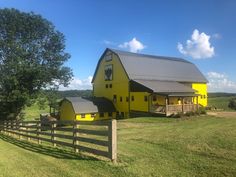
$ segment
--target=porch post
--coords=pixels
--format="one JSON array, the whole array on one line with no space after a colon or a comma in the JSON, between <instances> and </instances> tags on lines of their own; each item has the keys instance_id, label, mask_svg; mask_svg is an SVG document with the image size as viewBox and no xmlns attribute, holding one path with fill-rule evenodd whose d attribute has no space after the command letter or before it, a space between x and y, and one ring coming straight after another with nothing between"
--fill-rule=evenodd
<instances>
[{"instance_id":1,"label":"porch post","mask_svg":"<svg viewBox=\"0 0 236 177\"><path fill-rule=\"evenodd\" d=\"M198 97L197 95L197 112L199 110Z\"/></svg>"},{"instance_id":2,"label":"porch post","mask_svg":"<svg viewBox=\"0 0 236 177\"><path fill-rule=\"evenodd\" d=\"M166 109L166 117L168 114L168 104L169 100L167 99L169 99L167 95L165 99Z\"/></svg>"},{"instance_id":3,"label":"porch post","mask_svg":"<svg viewBox=\"0 0 236 177\"><path fill-rule=\"evenodd\" d=\"M181 98L182 106L182 113L184 113L184 97Z\"/></svg>"}]
</instances>

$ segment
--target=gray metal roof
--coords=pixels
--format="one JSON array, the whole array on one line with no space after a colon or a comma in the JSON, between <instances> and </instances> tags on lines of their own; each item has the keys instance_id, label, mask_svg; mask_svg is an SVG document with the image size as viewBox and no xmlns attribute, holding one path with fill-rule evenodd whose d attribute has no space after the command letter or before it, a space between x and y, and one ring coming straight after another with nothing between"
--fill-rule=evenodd
<instances>
[{"instance_id":1,"label":"gray metal roof","mask_svg":"<svg viewBox=\"0 0 236 177\"><path fill-rule=\"evenodd\" d=\"M154 91L152 92L159 93L167 94L178 93L193 93L196 91L190 87L187 86L177 82L173 81L168 81L150 80L133 80L136 82L146 87L147 87Z\"/></svg>"},{"instance_id":2,"label":"gray metal roof","mask_svg":"<svg viewBox=\"0 0 236 177\"><path fill-rule=\"evenodd\" d=\"M123 51L111 49L107 49L117 54L130 80L138 79L149 80L162 80L167 81L190 82L200 82L204 83L208 82L204 76L193 63L190 62L183 59L171 57L156 56L150 55L140 54Z\"/></svg>"},{"instance_id":3,"label":"gray metal roof","mask_svg":"<svg viewBox=\"0 0 236 177\"><path fill-rule=\"evenodd\" d=\"M69 101L71 103L76 114L90 113L105 112L115 112L115 108L112 102L108 100L107 99L102 97L98 98L90 98L72 97L66 97L65 99Z\"/></svg>"}]
</instances>

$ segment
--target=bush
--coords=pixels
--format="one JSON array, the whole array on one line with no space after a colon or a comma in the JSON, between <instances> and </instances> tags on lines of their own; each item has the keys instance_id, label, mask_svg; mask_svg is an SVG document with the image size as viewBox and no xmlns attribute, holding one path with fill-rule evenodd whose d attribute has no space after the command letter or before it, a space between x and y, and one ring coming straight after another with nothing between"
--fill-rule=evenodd
<instances>
[{"instance_id":1,"label":"bush","mask_svg":"<svg viewBox=\"0 0 236 177\"><path fill-rule=\"evenodd\" d=\"M180 113L173 114L169 117L175 118L179 118L183 117L183 113L182 112L178 112Z\"/></svg>"},{"instance_id":2,"label":"bush","mask_svg":"<svg viewBox=\"0 0 236 177\"><path fill-rule=\"evenodd\" d=\"M228 106L230 108L236 110L236 98L231 98L233 99L230 99Z\"/></svg>"},{"instance_id":3,"label":"bush","mask_svg":"<svg viewBox=\"0 0 236 177\"><path fill-rule=\"evenodd\" d=\"M198 111L195 112L199 115L202 114L206 114L206 109L203 107L199 107Z\"/></svg>"},{"instance_id":4,"label":"bush","mask_svg":"<svg viewBox=\"0 0 236 177\"><path fill-rule=\"evenodd\" d=\"M187 112L186 111L185 116L190 117L191 116L191 112Z\"/></svg>"}]
</instances>

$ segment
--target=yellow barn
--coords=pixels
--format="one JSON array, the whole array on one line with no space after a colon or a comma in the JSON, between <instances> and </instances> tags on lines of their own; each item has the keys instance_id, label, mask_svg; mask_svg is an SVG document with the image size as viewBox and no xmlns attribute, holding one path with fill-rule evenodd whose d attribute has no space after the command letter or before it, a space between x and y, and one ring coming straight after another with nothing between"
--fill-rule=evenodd
<instances>
[{"instance_id":1,"label":"yellow barn","mask_svg":"<svg viewBox=\"0 0 236 177\"><path fill-rule=\"evenodd\" d=\"M116 117L116 111L114 106L111 101L105 98L91 98L71 97L65 97L60 103L60 109L59 113L60 117L60 120L69 120L90 121L107 119L111 119Z\"/></svg>"},{"instance_id":2,"label":"yellow barn","mask_svg":"<svg viewBox=\"0 0 236 177\"><path fill-rule=\"evenodd\" d=\"M194 64L183 59L170 57L156 56L133 53L111 49L106 49L99 61L92 81L93 87L93 93L94 97L104 97L113 102L116 110L121 117L129 117L130 113L134 112L157 113L163 113L167 115L180 112L196 111L199 106L207 107L207 80Z\"/></svg>"}]
</instances>

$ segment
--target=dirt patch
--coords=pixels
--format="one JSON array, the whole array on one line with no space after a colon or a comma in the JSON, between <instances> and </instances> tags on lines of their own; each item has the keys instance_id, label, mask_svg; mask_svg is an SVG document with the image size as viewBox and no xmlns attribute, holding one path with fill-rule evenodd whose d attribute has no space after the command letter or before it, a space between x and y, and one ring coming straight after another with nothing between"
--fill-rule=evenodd
<instances>
[{"instance_id":1,"label":"dirt patch","mask_svg":"<svg viewBox=\"0 0 236 177\"><path fill-rule=\"evenodd\" d=\"M208 115L218 116L219 117L223 117L236 118L236 112L229 112L223 111L221 112L207 112Z\"/></svg>"}]
</instances>

